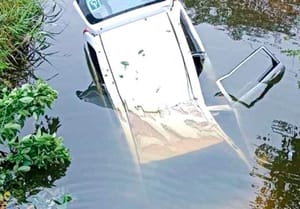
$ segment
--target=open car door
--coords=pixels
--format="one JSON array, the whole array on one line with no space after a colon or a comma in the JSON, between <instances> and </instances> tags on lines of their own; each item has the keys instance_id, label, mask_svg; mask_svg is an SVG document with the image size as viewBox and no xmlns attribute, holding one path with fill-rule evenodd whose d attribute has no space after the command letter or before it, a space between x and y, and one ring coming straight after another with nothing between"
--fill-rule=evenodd
<instances>
[{"instance_id":1,"label":"open car door","mask_svg":"<svg viewBox=\"0 0 300 209\"><path fill-rule=\"evenodd\" d=\"M224 95L230 104L234 104L238 103L243 105L248 108L252 107L260 100L265 96L270 89L282 79L285 70L285 66L265 47L263 46L257 49L252 53L238 65L229 73L217 80L217 84L220 90L219 94Z\"/></svg>"}]
</instances>

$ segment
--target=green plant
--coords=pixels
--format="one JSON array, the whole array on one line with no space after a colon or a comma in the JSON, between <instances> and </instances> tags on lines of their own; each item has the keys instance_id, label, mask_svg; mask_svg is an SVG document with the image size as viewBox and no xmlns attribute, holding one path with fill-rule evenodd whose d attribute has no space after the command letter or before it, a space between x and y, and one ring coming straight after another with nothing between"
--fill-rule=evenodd
<instances>
[{"instance_id":1,"label":"green plant","mask_svg":"<svg viewBox=\"0 0 300 209\"><path fill-rule=\"evenodd\" d=\"M44 12L42 4L49 0L0 0L0 24L1 28L0 33L0 82L11 88L25 83L29 77L33 76L33 70L32 66L39 65L42 61L46 60L47 53L42 52L50 46L50 44L47 39L52 37L52 33L42 30L43 25L48 22L52 22L56 21L61 11L56 9L56 5L53 0L53 7L49 15Z\"/></svg>"},{"instance_id":2,"label":"green plant","mask_svg":"<svg viewBox=\"0 0 300 209\"><path fill-rule=\"evenodd\" d=\"M66 209L69 202L70 203L72 200L72 196L70 194L67 194L63 195L60 199L56 200L53 201L57 204L58 208L59 209Z\"/></svg>"},{"instance_id":3,"label":"green plant","mask_svg":"<svg viewBox=\"0 0 300 209\"><path fill-rule=\"evenodd\" d=\"M51 103L57 98L57 92L52 89L42 80L38 80L35 85L25 84L20 88L16 88L10 92L7 88L3 88L0 92L0 142L4 142L10 139L15 138L17 133L24 124L26 118L33 116L37 120L39 116L43 114L46 107L50 108Z\"/></svg>"},{"instance_id":4,"label":"green plant","mask_svg":"<svg viewBox=\"0 0 300 209\"><path fill-rule=\"evenodd\" d=\"M58 118L45 116L45 122L41 119L45 112L57 97L57 92L51 88L43 81L36 78L33 73L34 69L44 61L48 61L46 57L51 54L43 52L50 46L48 39L53 37L54 33L43 30L44 23L52 23L56 21L61 11L56 6L55 1L49 0L52 5L48 14L44 9L42 4L49 1L47 0L0 0L0 24L1 28L0 33L0 209L6 209L7 203L20 204L27 202L29 197L36 194L43 188L52 187L55 181L64 175L70 163L70 156L68 150L63 144L63 139L56 136L56 130L60 126ZM33 118L36 124L32 133L26 136L20 136L20 132L28 118ZM71 199L67 198L59 205L64 208ZM30 78L35 78L35 84L26 84Z\"/></svg>"},{"instance_id":5,"label":"green plant","mask_svg":"<svg viewBox=\"0 0 300 209\"><path fill-rule=\"evenodd\" d=\"M251 176L255 177L260 181L255 181L258 185L253 187L257 189L255 193L257 196L250 204L251 208L256 209L283 209L281 208L290 209L299 208L300 196L300 172L299 167L300 161L300 157L299 153L300 149L299 126L280 120L274 120L272 126L273 134L259 135L257 139L258 144L254 153L257 164L254 167L251 173Z\"/></svg>"},{"instance_id":6,"label":"green plant","mask_svg":"<svg viewBox=\"0 0 300 209\"><path fill-rule=\"evenodd\" d=\"M17 140L9 142L9 149L12 151L6 155L5 160L8 164L14 164L14 171L19 172L26 172L30 171L32 165L38 169L47 169L53 166L66 163L64 162L70 160L69 155L67 149L63 145L61 137L57 137L46 133L42 133L39 128L37 133L33 135L29 135Z\"/></svg>"},{"instance_id":7,"label":"green plant","mask_svg":"<svg viewBox=\"0 0 300 209\"><path fill-rule=\"evenodd\" d=\"M10 92L7 88L3 88L0 92L0 180L0 195L8 191L11 193L12 197L17 199L20 202L25 202L28 196L37 192L39 187L48 187L52 186L53 182L64 174L70 163L70 156L68 151L64 145L62 138L56 136L56 129L60 126L57 118L53 118L45 117L49 127L44 127L42 122L36 126L35 132L24 137L18 135L28 117L33 117L37 124L39 119L45 113L45 109L50 107L52 103L57 97L57 93L42 80L39 80L33 85L26 84L19 88L14 89Z\"/></svg>"}]
</instances>

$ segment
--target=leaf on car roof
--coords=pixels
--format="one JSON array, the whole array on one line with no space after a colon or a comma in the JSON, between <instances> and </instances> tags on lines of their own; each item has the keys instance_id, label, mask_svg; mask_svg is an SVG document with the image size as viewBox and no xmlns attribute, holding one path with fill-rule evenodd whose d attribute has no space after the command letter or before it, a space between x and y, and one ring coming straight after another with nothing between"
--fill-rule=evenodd
<instances>
[{"instance_id":1,"label":"leaf on car roof","mask_svg":"<svg viewBox=\"0 0 300 209\"><path fill-rule=\"evenodd\" d=\"M121 61L121 63L124 67L126 70L127 66L129 66L129 62L127 61Z\"/></svg>"}]
</instances>

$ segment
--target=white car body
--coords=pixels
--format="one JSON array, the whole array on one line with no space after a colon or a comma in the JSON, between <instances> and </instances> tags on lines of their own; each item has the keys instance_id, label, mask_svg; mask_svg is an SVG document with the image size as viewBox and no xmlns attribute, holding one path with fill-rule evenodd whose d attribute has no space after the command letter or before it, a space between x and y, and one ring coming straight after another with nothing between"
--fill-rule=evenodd
<instances>
[{"instance_id":1,"label":"white car body","mask_svg":"<svg viewBox=\"0 0 300 209\"><path fill-rule=\"evenodd\" d=\"M135 158L141 163L162 160L202 149L225 140L243 157L241 152L237 149L215 121L204 101L198 77L201 71L206 68L208 61L203 45L181 2L177 0L150 1L147 5L136 7L129 11L119 12L101 19L91 18L91 13L82 9L92 7L98 12L96 16L101 16L101 11L111 7L115 4L127 2L138 5L145 1L139 0L131 1L78 0L73 3L89 28L84 31L84 45L92 76L99 90L109 95L113 106L116 110L129 145ZM92 6L80 5L80 2L84 4L91 4ZM94 8L93 5L98 5L98 9ZM106 5L112 2L112 6Z\"/></svg>"}]
</instances>

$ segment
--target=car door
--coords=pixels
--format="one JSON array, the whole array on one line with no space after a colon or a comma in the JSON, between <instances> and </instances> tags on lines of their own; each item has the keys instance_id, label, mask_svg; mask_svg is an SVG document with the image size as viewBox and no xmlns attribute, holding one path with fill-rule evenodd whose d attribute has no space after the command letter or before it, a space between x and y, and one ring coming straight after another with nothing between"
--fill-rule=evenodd
<instances>
[{"instance_id":1,"label":"car door","mask_svg":"<svg viewBox=\"0 0 300 209\"><path fill-rule=\"evenodd\" d=\"M238 103L241 104L247 108L251 108L265 96L273 86L275 86L282 78L284 74L285 67L266 47L262 46L254 51L230 72L217 80L217 84L220 91L217 95L223 96L228 100L230 104L234 104Z\"/></svg>"}]
</instances>

